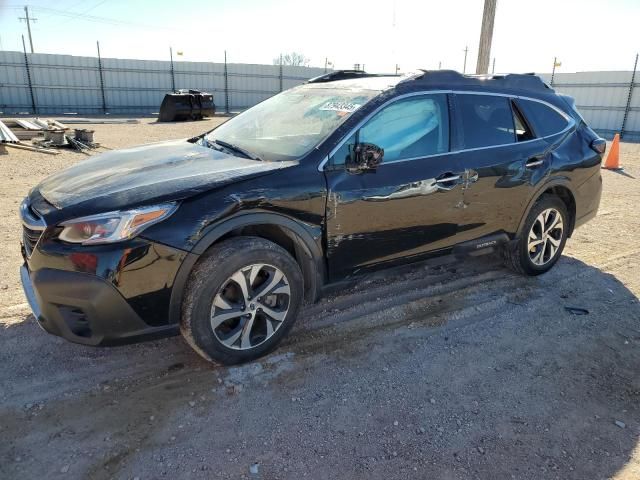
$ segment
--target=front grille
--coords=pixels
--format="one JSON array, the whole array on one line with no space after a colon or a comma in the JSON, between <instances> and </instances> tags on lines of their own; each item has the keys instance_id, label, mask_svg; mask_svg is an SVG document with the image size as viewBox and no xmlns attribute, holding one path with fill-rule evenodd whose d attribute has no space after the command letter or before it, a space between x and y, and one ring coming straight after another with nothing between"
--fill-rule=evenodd
<instances>
[{"instance_id":1,"label":"front grille","mask_svg":"<svg viewBox=\"0 0 640 480\"><path fill-rule=\"evenodd\" d=\"M28 198L25 198L20 207L20 214L23 226L23 245L27 256L30 256L35 248L46 227L45 223L41 216L30 206Z\"/></svg>"},{"instance_id":2,"label":"front grille","mask_svg":"<svg viewBox=\"0 0 640 480\"><path fill-rule=\"evenodd\" d=\"M23 225L23 242L27 255L31 256L30 255L37 244L43 232L40 230L34 230L27 227Z\"/></svg>"}]
</instances>

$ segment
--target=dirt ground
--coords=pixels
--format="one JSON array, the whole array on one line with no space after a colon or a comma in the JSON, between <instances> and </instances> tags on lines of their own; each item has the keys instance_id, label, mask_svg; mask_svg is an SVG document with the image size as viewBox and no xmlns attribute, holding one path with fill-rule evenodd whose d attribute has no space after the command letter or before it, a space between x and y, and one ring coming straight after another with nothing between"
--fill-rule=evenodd
<instances>
[{"instance_id":1,"label":"dirt ground","mask_svg":"<svg viewBox=\"0 0 640 480\"><path fill-rule=\"evenodd\" d=\"M40 331L29 311L19 284L19 203L32 186L49 174L86 158L72 151L56 157L13 150L0 158L0 172L4 181L0 195L0 364L0 478L116 478L409 479L639 479L640 473L640 144L621 144L624 173L603 171L604 192L599 216L574 234L556 268L537 279L513 275L494 256L436 267L418 266L365 279L357 286L306 307L288 340L273 354L257 362L235 368L214 367L193 354L180 337L105 350L74 345ZM96 139L110 149L191 135L213 127L218 119L182 124L157 124L147 118L137 125L95 125ZM587 308L588 315L572 315L565 307Z\"/></svg>"}]
</instances>

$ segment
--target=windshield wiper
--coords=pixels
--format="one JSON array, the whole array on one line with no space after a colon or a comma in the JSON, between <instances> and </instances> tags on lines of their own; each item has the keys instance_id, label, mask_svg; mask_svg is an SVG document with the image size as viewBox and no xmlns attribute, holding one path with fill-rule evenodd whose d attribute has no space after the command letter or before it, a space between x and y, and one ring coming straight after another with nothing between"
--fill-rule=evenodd
<instances>
[{"instance_id":1,"label":"windshield wiper","mask_svg":"<svg viewBox=\"0 0 640 480\"><path fill-rule=\"evenodd\" d=\"M211 142L207 139L206 135L201 137L201 141L202 145L208 148L212 148L216 150L219 150L215 148L214 147Z\"/></svg>"},{"instance_id":2,"label":"windshield wiper","mask_svg":"<svg viewBox=\"0 0 640 480\"><path fill-rule=\"evenodd\" d=\"M234 151L241 154L247 158L258 161L263 161L260 157L242 148L227 142L221 140L215 139L213 142L229 150Z\"/></svg>"}]
</instances>

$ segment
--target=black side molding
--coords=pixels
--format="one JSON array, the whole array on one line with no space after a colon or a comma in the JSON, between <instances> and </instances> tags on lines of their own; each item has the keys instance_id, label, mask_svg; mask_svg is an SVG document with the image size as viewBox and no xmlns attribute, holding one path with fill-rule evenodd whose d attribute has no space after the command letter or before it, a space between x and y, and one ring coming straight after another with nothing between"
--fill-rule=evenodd
<instances>
[{"instance_id":1,"label":"black side molding","mask_svg":"<svg viewBox=\"0 0 640 480\"><path fill-rule=\"evenodd\" d=\"M481 237L477 239L461 243L457 245L453 248L453 253L456 257L461 258L468 256L477 256L485 254L492 253L496 248L504 245L510 241L509 236L503 232L501 233L497 233Z\"/></svg>"}]
</instances>

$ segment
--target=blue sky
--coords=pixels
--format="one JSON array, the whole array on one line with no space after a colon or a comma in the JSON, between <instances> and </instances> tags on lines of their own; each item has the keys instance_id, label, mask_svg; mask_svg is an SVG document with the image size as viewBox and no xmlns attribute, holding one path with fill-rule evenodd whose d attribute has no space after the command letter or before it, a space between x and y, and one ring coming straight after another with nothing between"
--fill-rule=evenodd
<instances>
[{"instance_id":1,"label":"blue sky","mask_svg":"<svg viewBox=\"0 0 640 480\"><path fill-rule=\"evenodd\" d=\"M310 58L312 65L323 66L326 57L338 68L352 68L354 63L364 64L367 70L391 72L398 63L402 71L439 67L462 70L465 46L469 47L467 73L475 68L483 0L414 1L410 0L325 0L319 1L295 0L184 0L180 2L159 0L62 0L56 1L32 0L27 3L37 21L32 28L36 52L95 56L95 40L100 40L103 57L167 59L169 46L184 52L183 60L202 61L222 61L225 48L230 62L269 63L281 52L300 51ZM498 0L492 55L496 60L496 72L550 71L554 55L563 61L559 71L610 70L631 70L635 54L640 48L640 0L536 0ZM23 4L15 0L0 0L0 49L22 50L21 35L26 33L25 24L18 21ZM69 13L82 14L85 18L70 18Z\"/></svg>"}]
</instances>

